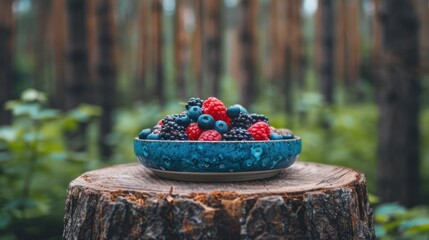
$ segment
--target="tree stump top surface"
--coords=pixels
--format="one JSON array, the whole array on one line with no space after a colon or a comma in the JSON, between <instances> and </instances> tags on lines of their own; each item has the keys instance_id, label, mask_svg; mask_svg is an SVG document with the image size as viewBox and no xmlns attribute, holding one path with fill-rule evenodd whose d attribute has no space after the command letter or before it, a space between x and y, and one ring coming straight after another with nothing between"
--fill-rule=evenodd
<instances>
[{"instance_id":1,"label":"tree stump top surface","mask_svg":"<svg viewBox=\"0 0 429 240\"><path fill-rule=\"evenodd\" d=\"M294 165L280 172L278 176L273 178L241 182L226 182L210 183L177 181L160 178L153 174L138 163L124 164L87 172L71 182L70 186L78 186L103 192L127 191L132 192L138 192L150 194L172 193L182 195L187 195L191 193L212 192L216 191L225 192L234 192L240 195L261 195L284 194L300 194L307 192L350 186L359 182L363 179L363 175L357 171L348 168L308 162L296 162Z\"/></svg>"}]
</instances>

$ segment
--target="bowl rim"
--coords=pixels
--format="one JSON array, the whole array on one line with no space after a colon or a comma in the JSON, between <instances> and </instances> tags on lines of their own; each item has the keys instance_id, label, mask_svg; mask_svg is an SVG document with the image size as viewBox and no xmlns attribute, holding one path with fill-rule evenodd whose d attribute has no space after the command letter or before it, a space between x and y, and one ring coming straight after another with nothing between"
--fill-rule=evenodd
<instances>
[{"instance_id":1,"label":"bowl rim","mask_svg":"<svg viewBox=\"0 0 429 240\"><path fill-rule=\"evenodd\" d=\"M301 136L294 136L294 138L290 139L270 140L260 140L240 141L208 141L188 140L158 140L144 139L140 139L137 137L134 138L135 141L142 142L152 142L171 143L196 143L203 144L222 143L228 144L233 143L245 143L243 144L259 143L280 142L284 142L301 140Z\"/></svg>"}]
</instances>

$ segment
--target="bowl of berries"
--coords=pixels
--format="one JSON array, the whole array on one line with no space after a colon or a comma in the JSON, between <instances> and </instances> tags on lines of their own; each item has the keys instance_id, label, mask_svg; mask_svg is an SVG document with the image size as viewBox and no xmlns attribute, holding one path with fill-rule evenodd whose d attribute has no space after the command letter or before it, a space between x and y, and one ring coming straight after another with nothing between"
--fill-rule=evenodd
<instances>
[{"instance_id":1,"label":"bowl of berries","mask_svg":"<svg viewBox=\"0 0 429 240\"><path fill-rule=\"evenodd\" d=\"M277 129L271 126L267 117L261 114L248 113L246 109L240 105L234 105L227 108L219 99L210 96L208 99L190 98L186 105L186 111L179 114L168 115L162 119L152 128L143 129L134 140L134 151L140 163L157 176L178 180L193 181L234 181L251 180L272 177L276 176L280 171L291 166L298 158L301 151L302 143L300 137L296 136L289 129Z\"/></svg>"}]
</instances>

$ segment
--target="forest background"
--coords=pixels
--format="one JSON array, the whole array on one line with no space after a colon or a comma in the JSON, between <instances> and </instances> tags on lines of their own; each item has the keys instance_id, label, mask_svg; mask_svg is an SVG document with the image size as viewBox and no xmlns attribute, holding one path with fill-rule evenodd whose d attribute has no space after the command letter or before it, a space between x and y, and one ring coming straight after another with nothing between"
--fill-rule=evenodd
<instances>
[{"instance_id":1,"label":"forest background","mask_svg":"<svg viewBox=\"0 0 429 240\"><path fill-rule=\"evenodd\" d=\"M426 239L429 234L429 56L429 0L203 0L0 0L0 104L5 107L0 110L0 239L59 239L62 233L62 220L67 184L85 171L115 164L135 162L131 142L141 129L151 127L167 114L181 112L188 98L216 96L229 105L240 103L252 111L269 116L272 126L290 128L303 139L303 150L299 160L346 166L362 171L366 176L375 214L377 237L385 239Z\"/></svg>"}]
</instances>

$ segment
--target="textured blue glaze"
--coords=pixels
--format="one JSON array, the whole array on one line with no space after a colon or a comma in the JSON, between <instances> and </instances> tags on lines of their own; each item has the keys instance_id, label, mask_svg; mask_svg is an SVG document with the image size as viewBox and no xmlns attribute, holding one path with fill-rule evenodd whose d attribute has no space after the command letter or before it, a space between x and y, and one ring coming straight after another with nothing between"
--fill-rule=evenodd
<instances>
[{"instance_id":1,"label":"textured blue glaze","mask_svg":"<svg viewBox=\"0 0 429 240\"><path fill-rule=\"evenodd\" d=\"M134 139L134 151L140 163L147 167L161 170L187 172L233 172L256 171L286 168L292 165L296 160L301 152L302 145L300 137L296 137L293 139L265 141L220 141L212 142L190 141L165 141Z\"/></svg>"}]
</instances>

